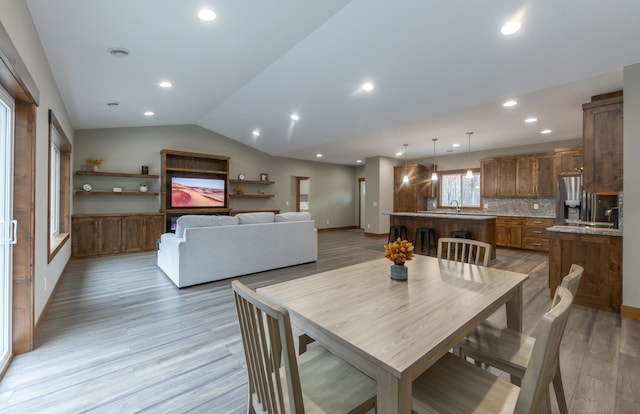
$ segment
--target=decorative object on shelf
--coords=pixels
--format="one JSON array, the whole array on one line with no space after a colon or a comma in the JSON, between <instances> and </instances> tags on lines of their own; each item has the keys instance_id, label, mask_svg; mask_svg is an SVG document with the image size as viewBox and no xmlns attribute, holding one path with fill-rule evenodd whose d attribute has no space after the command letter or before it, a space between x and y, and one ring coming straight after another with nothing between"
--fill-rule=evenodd
<instances>
[{"instance_id":1,"label":"decorative object on shelf","mask_svg":"<svg viewBox=\"0 0 640 414\"><path fill-rule=\"evenodd\" d=\"M392 261L394 263L391 267L390 275L393 280L407 280L408 276L408 270L404 265L405 262L413 259L414 246L410 241L398 239L385 245L384 244L385 253L385 257Z\"/></svg>"},{"instance_id":2,"label":"decorative object on shelf","mask_svg":"<svg viewBox=\"0 0 640 414\"><path fill-rule=\"evenodd\" d=\"M95 173L96 172L100 171L99 167L103 161L103 159L101 158L86 158L85 162L87 166L91 166L91 171L92 169Z\"/></svg>"},{"instance_id":3,"label":"decorative object on shelf","mask_svg":"<svg viewBox=\"0 0 640 414\"><path fill-rule=\"evenodd\" d=\"M236 194L240 195L244 194L244 192L243 187L239 186L236 186L235 189Z\"/></svg>"},{"instance_id":4,"label":"decorative object on shelf","mask_svg":"<svg viewBox=\"0 0 640 414\"><path fill-rule=\"evenodd\" d=\"M139 186L139 191L142 192L146 192L148 191L148 187L146 182L141 182Z\"/></svg>"},{"instance_id":5,"label":"decorative object on shelf","mask_svg":"<svg viewBox=\"0 0 640 414\"><path fill-rule=\"evenodd\" d=\"M260 181L268 181L268 174L266 173L261 173L260 176Z\"/></svg>"},{"instance_id":6,"label":"decorative object on shelf","mask_svg":"<svg viewBox=\"0 0 640 414\"><path fill-rule=\"evenodd\" d=\"M117 192L122 192L122 188L120 187L113 187L113 192L119 193Z\"/></svg>"},{"instance_id":7,"label":"decorative object on shelf","mask_svg":"<svg viewBox=\"0 0 640 414\"><path fill-rule=\"evenodd\" d=\"M240 180L244 180L246 178L244 174L240 173L239 175L238 173L238 179Z\"/></svg>"},{"instance_id":8,"label":"decorative object on shelf","mask_svg":"<svg viewBox=\"0 0 640 414\"><path fill-rule=\"evenodd\" d=\"M150 174L149 173L149 167L147 166L141 166L141 174L146 175Z\"/></svg>"},{"instance_id":9,"label":"decorative object on shelf","mask_svg":"<svg viewBox=\"0 0 640 414\"><path fill-rule=\"evenodd\" d=\"M92 190L93 188L91 184L87 183L85 183L84 185L83 183L82 189L87 192Z\"/></svg>"},{"instance_id":10,"label":"decorative object on shelf","mask_svg":"<svg viewBox=\"0 0 640 414\"><path fill-rule=\"evenodd\" d=\"M264 189L260 189L259 192L259 194L264 195L266 193Z\"/></svg>"}]
</instances>

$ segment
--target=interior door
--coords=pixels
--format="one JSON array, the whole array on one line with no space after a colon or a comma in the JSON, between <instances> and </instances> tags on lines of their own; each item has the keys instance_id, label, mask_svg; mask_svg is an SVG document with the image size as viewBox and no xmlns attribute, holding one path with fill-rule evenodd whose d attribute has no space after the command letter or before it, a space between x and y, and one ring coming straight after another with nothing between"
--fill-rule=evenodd
<instances>
[{"instance_id":1,"label":"interior door","mask_svg":"<svg viewBox=\"0 0 640 414\"><path fill-rule=\"evenodd\" d=\"M14 118L14 104L12 98L0 87L0 330L0 373L4 370L12 354L11 341L11 319L12 297L11 291L12 275L12 246L16 241L16 222L12 220L13 180L13 140Z\"/></svg>"}]
</instances>

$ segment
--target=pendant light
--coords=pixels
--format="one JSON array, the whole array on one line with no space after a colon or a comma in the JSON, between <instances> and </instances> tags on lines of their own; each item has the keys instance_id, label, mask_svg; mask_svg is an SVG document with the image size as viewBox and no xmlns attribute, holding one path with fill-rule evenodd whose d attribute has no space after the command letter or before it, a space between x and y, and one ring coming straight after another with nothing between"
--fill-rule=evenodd
<instances>
[{"instance_id":1,"label":"pendant light","mask_svg":"<svg viewBox=\"0 0 640 414\"><path fill-rule=\"evenodd\" d=\"M407 171L407 148L408 144L403 144L404 148L404 170L403 183L409 183L409 177Z\"/></svg>"},{"instance_id":2,"label":"pendant light","mask_svg":"<svg viewBox=\"0 0 640 414\"><path fill-rule=\"evenodd\" d=\"M467 133L468 137L468 160L469 168L466 173L466 178L468 179L472 179L473 177L473 173L470 164L470 142L471 136L473 133L474 132L469 132Z\"/></svg>"},{"instance_id":3,"label":"pendant light","mask_svg":"<svg viewBox=\"0 0 640 414\"><path fill-rule=\"evenodd\" d=\"M438 176L436 171L437 171L435 159L436 159L436 141L439 139L435 138L432 138L434 150L433 157L433 172L431 176L431 180L438 180Z\"/></svg>"}]
</instances>

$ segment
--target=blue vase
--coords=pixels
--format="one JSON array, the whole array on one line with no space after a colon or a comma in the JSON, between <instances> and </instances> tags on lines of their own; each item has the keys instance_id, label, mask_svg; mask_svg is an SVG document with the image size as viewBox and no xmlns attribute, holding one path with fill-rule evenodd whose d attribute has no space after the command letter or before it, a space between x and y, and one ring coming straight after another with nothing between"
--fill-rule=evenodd
<instances>
[{"instance_id":1,"label":"blue vase","mask_svg":"<svg viewBox=\"0 0 640 414\"><path fill-rule=\"evenodd\" d=\"M396 280L407 280L408 276L408 271L407 267L404 266L404 263L398 263L391 265L391 274L390 272L391 279Z\"/></svg>"}]
</instances>

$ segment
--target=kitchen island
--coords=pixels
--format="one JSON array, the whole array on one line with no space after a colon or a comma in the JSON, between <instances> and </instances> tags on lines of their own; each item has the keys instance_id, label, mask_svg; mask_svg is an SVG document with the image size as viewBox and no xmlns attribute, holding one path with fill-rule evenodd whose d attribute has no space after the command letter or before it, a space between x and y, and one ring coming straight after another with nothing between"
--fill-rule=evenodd
<instances>
[{"instance_id":1,"label":"kitchen island","mask_svg":"<svg viewBox=\"0 0 640 414\"><path fill-rule=\"evenodd\" d=\"M390 215L390 225L404 225L407 229L408 237L410 241L415 242L415 232L417 227L425 227L434 229L436 239L442 237L450 237L452 231L460 230L470 232L473 239L485 242L492 245L491 259L496 258L496 231L495 233L496 216L466 214L460 213L399 212L392 213L384 213Z\"/></svg>"},{"instance_id":2,"label":"kitchen island","mask_svg":"<svg viewBox=\"0 0 640 414\"><path fill-rule=\"evenodd\" d=\"M620 313L622 301L622 230L609 228L600 228L586 225L578 226L557 225L547 228L550 235L549 268L549 277L550 295L553 295L563 276L567 274L572 264L577 264L584 267L584 272L575 298L573 303L611 312Z\"/></svg>"}]
</instances>

